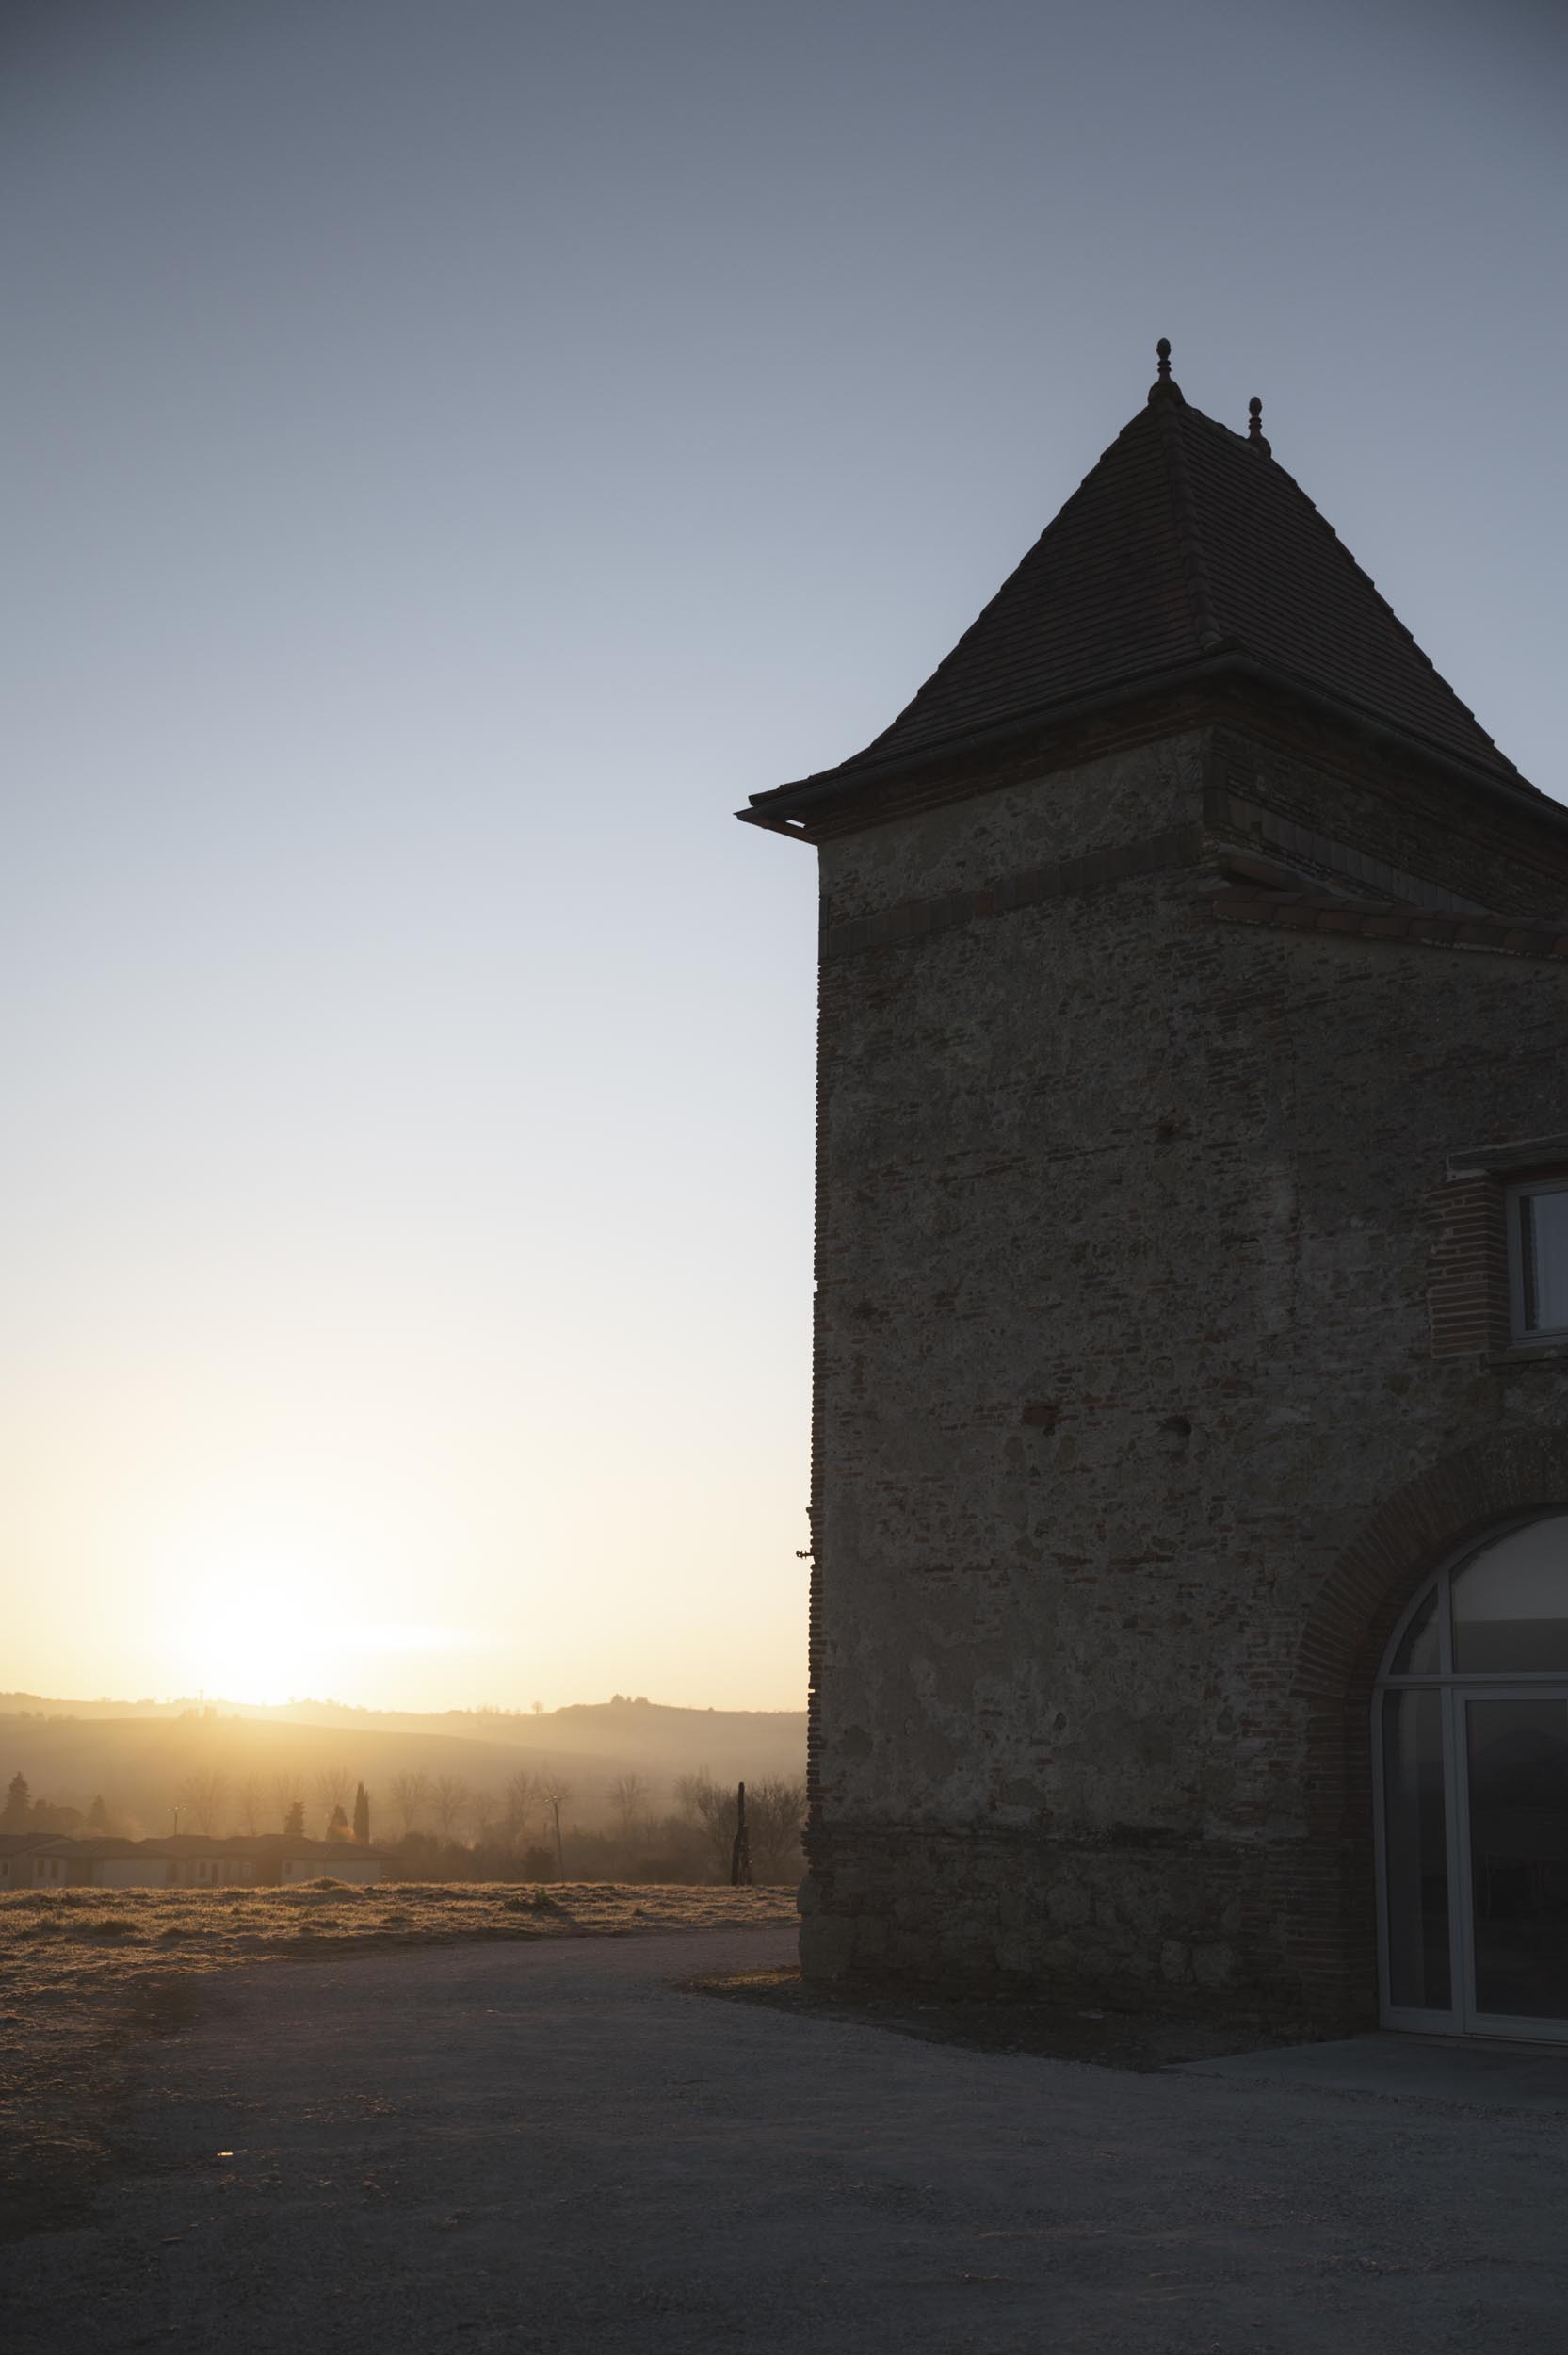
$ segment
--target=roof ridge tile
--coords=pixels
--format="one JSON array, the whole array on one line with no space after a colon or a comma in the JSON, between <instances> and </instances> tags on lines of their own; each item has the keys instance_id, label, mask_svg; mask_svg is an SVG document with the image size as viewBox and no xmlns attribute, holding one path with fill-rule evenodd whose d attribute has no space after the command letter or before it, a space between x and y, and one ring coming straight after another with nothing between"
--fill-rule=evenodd
<instances>
[{"instance_id":1,"label":"roof ridge tile","mask_svg":"<svg viewBox=\"0 0 1568 2355\"><path fill-rule=\"evenodd\" d=\"M1224 641L1216 619L1204 557L1201 523L1187 465L1182 438L1181 417L1188 413L1186 401L1166 400L1157 402L1158 428L1172 503L1177 518L1177 534L1199 652L1213 653Z\"/></svg>"}]
</instances>

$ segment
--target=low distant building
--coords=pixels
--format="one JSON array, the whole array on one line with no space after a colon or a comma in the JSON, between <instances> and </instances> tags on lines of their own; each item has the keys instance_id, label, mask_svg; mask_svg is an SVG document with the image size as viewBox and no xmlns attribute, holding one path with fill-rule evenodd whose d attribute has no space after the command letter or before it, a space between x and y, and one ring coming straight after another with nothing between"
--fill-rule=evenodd
<instances>
[{"instance_id":1,"label":"low distant building","mask_svg":"<svg viewBox=\"0 0 1568 2355\"><path fill-rule=\"evenodd\" d=\"M158 1840L133 1841L110 1836L85 1838L57 1834L0 1834L0 1890L77 1887L124 1888L140 1887L207 1889L289 1885L328 1877L357 1886L379 1882L386 1876L387 1851L347 1842L289 1838L277 1834L226 1838L199 1834L176 1834Z\"/></svg>"},{"instance_id":2,"label":"low distant building","mask_svg":"<svg viewBox=\"0 0 1568 2355\"><path fill-rule=\"evenodd\" d=\"M386 1877L388 1852L378 1847L339 1842L315 1843L314 1864L308 1864L297 1856L289 1859L294 1870L290 1877L305 1877L312 1872L357 1885L366 1885L381 1881Z\"/></svg>"},{"instance_id":3,"label":"low distant building","mask_svg":"<svg viewBox=\"0 0 1568 2355\"><path fill-rule=\"evenodd\" d=\"M255 1883L259 1876L255 1868L258 1842L246 1836L219 1837L204 1834L175 1834L154 1843L137 1843L150 1849L155 1845L173 1868L167 1874L165 1885L211 1888Z\"/></svg>"},{"instance_id":4,"label":"low distant building","mask_svg":"<svg viewBox=\"0 0 1568 2355\"><path fill-rule=\"evenodd\" d=\"M59 1884L65 1876L53 1870L52 1860L57 1857L59 1843L47 1834L0 1833L0 1892Z\"/></svg>"},{"instance_id":5,"label":"low distant building","mask_svg":"<svg viewBox=\"0 0 1568 2355\"><path fill-rule=\"evenodd\" d=\"M76 1884L111 1888L169 1885L172 1862L162 1843L110 1836L85 1838L73 1843L74 1853L72 1878Z\"/></svg>"},{"instance_id":6,"label":"low distant building","mask_svg":"<svg viewBox=\"0 0 1568 2355\"><path fill-rule=\"evenodd\" d=\"M168 1876L170 1885L202 1888L252 1885L288 1885L327 1877L360 1886L384 1879L388 1853L381 1848L347 1842L268 1834L225 1838L185 1834L171 1836L156 1844L177 1868Z\"/></svg>"},{"instance_id":7,"label":"low distant building","mask_svg":"<svg viewBox=\"0 0 1568 2355\"><path fill-rule=\"evenodd\" d=\"M81 1838L67 1834L44 1833L8 1838L0 1847L0 1890L82 1887L167 1886L177 1877L178 1868L164 1843L107 1836Z\"/></svg>"},{"instance_id":8,"label":"low distant building","mask_svg":"<svg viewBox=\"0 0 1568 2355\"><path fill-rule=\"evenodd\" d=\"M342 1841L322 1841L265 1835L252 1843L257 1853L256 1880L285 1885L327 1877L356 1885L375 1883L386 1877L388 1852L379 1847Z\"/></svg>"}]
</instances>

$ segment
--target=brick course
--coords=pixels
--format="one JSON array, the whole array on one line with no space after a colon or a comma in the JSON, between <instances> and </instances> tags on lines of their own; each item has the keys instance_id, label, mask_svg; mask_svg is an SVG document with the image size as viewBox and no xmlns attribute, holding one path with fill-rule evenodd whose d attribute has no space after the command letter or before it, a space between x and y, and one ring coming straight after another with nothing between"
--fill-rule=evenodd
<instances>
[{"instance_id":1,"label":"brick course","mask_svg":"<svg viewBox=\"0 0 1568 2355\"><path fill-rule=\"evenodd\" d=\"M1502 1187L1486 1172L1447 1180L1429 1197L1432 1234L1429 1296L1432 1353L1435 1357L1497 1356L1507 1350L1511 1342L1510 1274Z\"/></svg>"}]
</instances>

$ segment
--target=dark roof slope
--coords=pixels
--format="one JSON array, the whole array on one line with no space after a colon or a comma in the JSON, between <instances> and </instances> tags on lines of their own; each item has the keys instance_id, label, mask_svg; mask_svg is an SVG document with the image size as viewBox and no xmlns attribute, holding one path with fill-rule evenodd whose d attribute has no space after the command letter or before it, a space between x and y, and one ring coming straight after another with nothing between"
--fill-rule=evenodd
<instances>
[{"instance_id":1,"label":"dark roof slope","mask_svg":"<svg viewBox=\"0 0 1568 2355\"><path fill-rule=\"evenodd\" d=\"M1447 757L1519 788L1525 782L1429 660L1299 484L1274 460L1254 418L1253 438L1234 432L1189 405L1167 375L1163 348L1161 381L981 614L897 719L863 752L810 783L851 782L863 771L899 766L987 731L1124 689L1138 691L1231 658L1391 728Z\"/></svg>"}]
</instances>

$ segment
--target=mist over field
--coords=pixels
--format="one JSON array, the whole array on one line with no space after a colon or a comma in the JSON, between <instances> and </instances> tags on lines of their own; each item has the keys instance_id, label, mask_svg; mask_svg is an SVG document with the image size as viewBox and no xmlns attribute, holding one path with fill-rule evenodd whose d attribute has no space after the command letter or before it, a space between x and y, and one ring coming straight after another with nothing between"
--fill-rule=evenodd
<instances>
[{"instance_id":1,"label":"mist over field","mask_svg":"<svg viewBox=\"0 0 1568 2355\"><path fill-rule=\"evenodd\" d=\"M585 1877L723 1878L736 1784L743 1780L787 1820L804 1778L805 1713L681 1710L624 1697L547 1712L450 1712L433 1716L356 1710L327 1700L253 1707L211 1700L126 1703L0 1694L0 1780L6 1829L159 1837L176 1828L223 1834L277 1831L297 1804L313 1837L329 1832L334 1808L348 1811L361 1785L368 1795L370 1839L400 1852L410 1869L450 1874L572 1871ZM780 1879L798 1873L793 1827L768 1859Z\"/></svg>"}]
</instances>

